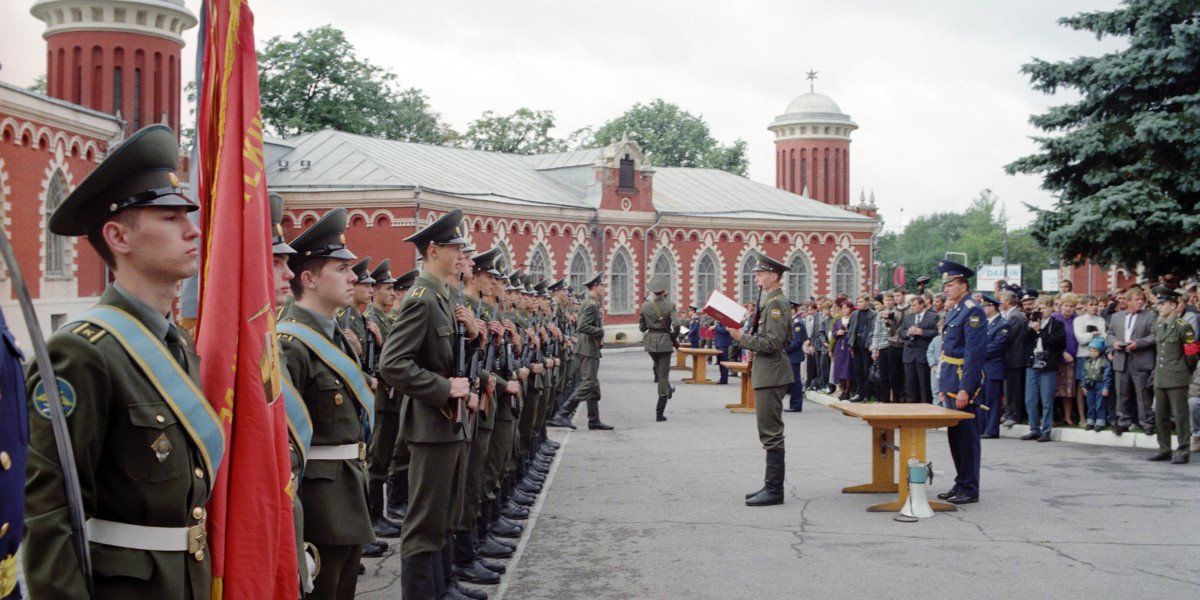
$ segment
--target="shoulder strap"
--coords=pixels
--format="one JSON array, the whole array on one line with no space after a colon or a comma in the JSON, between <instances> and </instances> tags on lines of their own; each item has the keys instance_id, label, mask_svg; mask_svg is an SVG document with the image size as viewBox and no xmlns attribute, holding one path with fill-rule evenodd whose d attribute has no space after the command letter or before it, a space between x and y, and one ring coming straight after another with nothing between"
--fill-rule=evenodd
<instances>
[{"instance_id":1,"label":"shoulder strap","mask_svg":"<svg viewBox=\"0 0 1200 600\"><path fill-rule=\"evenodd\" d=\"M297 447L301 455L301 463L307 462L308 451L311 447L313 432L313 427L310 415L299 393L288 378L282 378L282 396L285 402L285 408L288 419L288 427L294 439L299 443Z\"/></svg>"},{"instance_id":2,"label":"shoulder strap","mask_svg":"<svg viewBox=\"0 0 1200 600\"><path fill-rule=\"evenodd\" d=\"M307 347L326 365L341 376L342 380L348 383L353 396L365 415L360 415L368 440L373 427L374 411L374 397L359 365L324 336L306 325L293 321L288 321L277 325L277 333L293 336Z\"/></svg>"},{"instance_id":3,"label":"shoulder strap","mask_svg":"<svg viewBox=\"0 0 1200 600\"><path fill-rule=\"evenodd\" d=\"M106 330L123 348L163 398L192 440L196 443L208 474L209 492L212 487L225 450L225 432L222 422L205 397L202 391L184 371L162 341L156 337L141 323L124 311L112 306L98 306L79 315L76 320L93 324Z\"/></svg>"}]
</instances>

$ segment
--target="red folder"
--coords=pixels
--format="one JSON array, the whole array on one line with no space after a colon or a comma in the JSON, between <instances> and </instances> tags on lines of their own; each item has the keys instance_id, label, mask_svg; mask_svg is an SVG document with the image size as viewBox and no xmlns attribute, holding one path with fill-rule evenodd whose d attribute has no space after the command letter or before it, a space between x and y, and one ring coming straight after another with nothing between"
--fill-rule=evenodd
<instances>
[{"instance_id":1,"label":"red folder","mask_svg":"<svg viewBox=\"0 0 1200 600\"><path fill-rule=\"evenodd\" d=\"M748 312L742 305L715 289L710 296L706 304L700 311L710 316L727 327L736 329L741 328Z\"/></svg>"}]
</instances>

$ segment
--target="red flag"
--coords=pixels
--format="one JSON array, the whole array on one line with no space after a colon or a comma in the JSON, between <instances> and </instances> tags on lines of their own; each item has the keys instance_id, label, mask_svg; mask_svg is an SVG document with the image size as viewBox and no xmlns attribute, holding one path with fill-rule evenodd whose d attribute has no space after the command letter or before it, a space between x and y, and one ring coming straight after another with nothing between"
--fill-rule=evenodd
<instances>
[{"instance_id":1,"label":"red flag","mask_svg":"<svg viewBox=\"0 0 1200 600\"><path fill-rule=\"evenodd\" d=\"M893 285L896 287L904 287L906 284L906 274L905 267L902 265L896 267L893 276Z\"/></svg>"},{"instance_id":2,"label":"red flag","mask_svg":"<svg viewBox=\"0 0 1200 600\"><path fill-rule=\"evenodd\" d=\"M199 185L197 194L202 206L202 240L196 342L201 361L201 379L205 394L226 425L229 444L208 509L208 541L213 563L212 599L293 599L299 596L286 413L280 395L280 377L275 339L271 248L268 238L269 208L266 196L258 72L253 32L253 16L244 0L207 0L202 7L203 66L200 84L197 128Z\"/></svg>"}]
</instances>

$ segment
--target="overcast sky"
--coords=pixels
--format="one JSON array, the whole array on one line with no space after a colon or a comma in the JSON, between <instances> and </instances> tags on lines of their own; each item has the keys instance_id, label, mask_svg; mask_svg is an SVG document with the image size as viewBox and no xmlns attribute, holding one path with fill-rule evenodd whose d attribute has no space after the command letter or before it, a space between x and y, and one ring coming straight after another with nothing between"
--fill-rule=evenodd
<instances>
[{"instance_id":1,"label":"overcast sky","mask_svg":"<svg viewBox=\"0 0 1200 600\"><path fill-rule=\"evenodd\" d=\"M740 138L749 142L750 178L774 186L773 135L765 128L798 95L808 92L807 69L819 71L815 89L830 96L859 124L851 146L852 203L862 190L874 191L887 227L930 212L958 210L985 187L995 191L1007 205L1011 227L1026 225L1033 217L1022 202L1048 208L1053 200L1036 177L1005 175L1003 165L1034 150L1028 116L1071 96L1048 97L1032 90L1019 68L1032 57L1056 60L1111 51L1123 44L1059 27L1056 18L1081 12L1113 9L1118 0L917 0L901 3L866 0L610 1L605 2L420 0L249 0L256 13L256 40L331 24L344 30L360 55L395 72L403 86L421 88L444 119L460 132L486 109L507 114L521 107L554 111L561 137L582 126L599 126L634 104L660 97L706 119L716 138L725 144ZM45 70L44 25L29 14L30 0L0 1L0 80L26 86ZM196 32L188 31L184 65L192 65ZM195 14L200 0L185 0ZM183 69L185 82L193 77L190 67Z\"/></svg>"}]
</instances>

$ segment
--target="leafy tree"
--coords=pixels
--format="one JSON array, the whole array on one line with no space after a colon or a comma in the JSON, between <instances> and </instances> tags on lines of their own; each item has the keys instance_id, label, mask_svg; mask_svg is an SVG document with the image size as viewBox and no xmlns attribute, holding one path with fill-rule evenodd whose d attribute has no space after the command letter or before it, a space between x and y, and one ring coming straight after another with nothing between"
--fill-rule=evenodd
<instances>
[{"instance_id":1,"label":"leafy tree","mask_svg":"<svg viewBox=\"0 0 1200 600\"><path fill-rule=\"evenodd\" d=\"M537 154L566 151L568 142L553 137L548 133L555 125L555 119L552 111L534 111L527 108L520 108L511 115L497 115L491 111L487 111L478 119L472 122L459 141L463 145L472 149L517 154Z\"/></svg>"},{"instance_id":2,"label":"leafy tree","mask_svg":"<svg viewBox=\"0 0 1200 600\"><path fill-rule=\"evenodd\" d=\"M41 94L46 94L47 85L46 76L43 74L39 74L35 79L33 83L26 89L29 91Z\"/></svg>"},{"instance_id":3,"label":"leafy tree","mask_svg":"<svg viewBox=\"0 0 1200 600\"><path fill-rule=\"evenodd\" d=\"M1200 271L1200 90L1200 3L1195 0L1124 0L1122 8L1107 12L1083 13L1058 21L1069 28L1128 40L1128 47L1105 55L1058 62L1035 60L1022 68L1036 90L1052 94L1063 88L1079 92L1079 101L1053 107L1030 121L1049 135L1035 138L1042 151L1006 165L1010 173L1041 173L1044 187L1058 196L1053 210L1039 210L1033 236L1065 260L1121 265L1132 270L1140 263L1148 276L1188 276Z\"/></svg>"},{"instance_id":4,"label":"leafy tree","mask_svg":"<svg viewBox=\"0 0 1200 600\"><path fill-rule=\"evenodd\" d=\"M342 31L327 25L294 35L289 41L277 36L269 39L259 55L261 96L264 125L268 131L282 135L295 135L330 128L351 133L424 143L441 143L452 137L453 133L430 107L426 96L417 88L399 89L395 74L358 57Z\"/></svg>"},{"instance_id":5,"label":"leafy tree","mask_svg":"<svg viewBox=\"0 0 1200 600\"><path fill-rule=\"evenodd\" d=\"M593 147L606 145L621 139L626 134L646 151L652 164L660 166L712 168L724 170L742 176L746 175L749 163L746 154L746 143L740 140L729 146L720 145L712 136L706 121L685 111L678 106L660 99L656 99L647 104L636 104L620 116L606 123L594 133Z\"/></svg>"}]
</instances>

